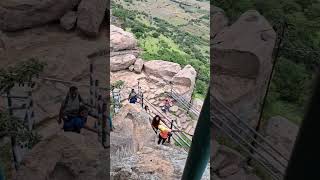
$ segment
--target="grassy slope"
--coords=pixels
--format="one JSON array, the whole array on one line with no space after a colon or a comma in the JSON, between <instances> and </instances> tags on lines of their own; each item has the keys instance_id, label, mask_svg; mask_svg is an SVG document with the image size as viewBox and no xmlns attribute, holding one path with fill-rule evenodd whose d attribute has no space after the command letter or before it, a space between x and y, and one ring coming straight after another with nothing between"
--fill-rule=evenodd
<instances>
[{"instance_id":1,"label":"grassy slope","mask_svg":"<svg viewBox=\"0 0 320 180\"><path fill-rule=\"evenodd\" d=\"M209 11L205 9L205 8L209 8L209 3L198 2L201 4L201 9L197 8L193 13L187 12L176 3L166 0L147 0L147 2L143 2L137 1L127 2L124 0L117 0L113 3L124 7L113 7L113 12L118 9L126 11L133 14L134 18L124 18L125 24L125 29L134 33L139 42L139 46L144 50L142 57L146 60L159 59L166 60L178 63L183 66L189 64L195 67L199 75L198 75L196 83L196 90L193 97L201 98L203 99L209 84L209 26L207 26L209 23L208 19L202 17L208 15ZM151 25L150 17L150 13L154 19ZM143 27L142 30L137 30L136 26ZM189 32L196 32L199 34L189 34ZM150 11L156 9L156 11ZM153 34L159 34L156 36ZM208 5L207 7L204 4Z\"/></svg>"}]
</instances>

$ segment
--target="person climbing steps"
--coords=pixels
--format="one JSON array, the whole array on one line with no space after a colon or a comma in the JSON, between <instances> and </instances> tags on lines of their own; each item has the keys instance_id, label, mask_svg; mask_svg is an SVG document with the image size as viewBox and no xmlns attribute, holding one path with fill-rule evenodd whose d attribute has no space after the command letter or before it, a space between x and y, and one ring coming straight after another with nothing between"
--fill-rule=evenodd
<instances>
[{"instance_id":1,"label":"person climbing steps","mask_svg":"<svg viewBox=\"0 0 320 180\"><path fill-rule=\"evenodd\" d=\"M156 115L153 119L151 125L154 131L157 131L158 129L159 124L160 126L161 117L158 115Z\"/></svg>"},{"instance_id":2,"label":"person climbing steps","mask_svg":"<svg viewBox=\"0 0 320 180\"><path fill-rule=\"evenodd\" d=\"M161 125L158 125L158 130L160 131L159 136L158 144L160 144L162 142L163 145L165 141L170 137L171 137L173 132L177 132L180 130L172 130L168 128L163 125L159 124Z\"/></svg>"}]
</instances>

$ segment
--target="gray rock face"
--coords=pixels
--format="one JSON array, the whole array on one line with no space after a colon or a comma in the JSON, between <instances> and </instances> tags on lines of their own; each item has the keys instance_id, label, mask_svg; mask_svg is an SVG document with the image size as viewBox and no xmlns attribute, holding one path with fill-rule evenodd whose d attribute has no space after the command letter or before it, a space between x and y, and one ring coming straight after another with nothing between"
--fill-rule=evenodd
<instances>
[{"instance_id":1,"label":"gray rock face","mask_svg":"<svg viewBox=\"0 0 320 180\"><path fill-rule=\"evenodd\" d=\"M228 19L225 14L223 10L217 7L211 5L210 13L211 19L211 34L213 38L218 33L219 33L222 29L228 25Z\"/></svg>"},{"instance_id":2,"label":"gray rock face","mask_svg":"<svg viewBox=\"0 0 320 180\"><path fill-rule=\"evenodd\" d=\"M53 25L51 26L41 27L25 30L21 32L6 32L6 49L0 53L0 67L7 67L19 62L33 58L35 58L47 64L42 75L44 77L50 77L66 81L75 81L79 83L88 84L89 80L89 63L88 55L97 52L98 49L104 49L105 47L106 37L100 37L92 41L81 38L76 32L64 33L59 26ZM33 94L35 118L36 123L40 122L45 119L49 119L58 115L61 104L69 88L69 85L62 82L56 82L40 80L38 79L32 95ZM95 59L94 63L95 73L94 77L98 79L102 83L101 86L104 86L106 72L107 74L105 57L103 55L100 59ZM82 87L78 89L85 101L89 96L89 89L86 87Z\"/></svg>"},{"instance_id":3,"label":"gray rock face","mask_svg":"<svg viewBox=\"0 0 320 180\"><path fill-rule=\"evenodd\" d=\"M144 62L141 58L138 58L135 62L134 67L134 71L138 73L141 73L143 68Z\"/></svg>"},{"instance_id":4,"label":"gray rock face","mask_svg":"<svg viewBox=\"0 0 320 180\"><path fill-rule=\"evenodd\" d=\"M174 85L174 87L178 92L181 96L185 97L186 100L189 101L191 100L192 95L195 84L195 82L197 74L196 70L190 65L186 65L183 69L173 76L172 81Z\"/></svg>"},{"instance_id":5,"label":"gray rock face","mask_svg":"<svg viewBox=\"0 0 320 180\"><path fill-rule=\"evenodd\" d=\"M92 140L98 136L93 133L88 132L81 134L62 132L62 133L51 136L37 144L25 157L18 172L16 174L13 179L16 180L24 180L28 179L37 180L41 180L49 178L53 180L58 179L75 179L79 180L90 179L95 179L100 180L105 179L109 175L106 171L108 158L106 150L101 145L98 141Z\"/></svg>"},{"instance_id":6,"label":"gray rock face","mask_svg":"<svg viewBox=\"0 0 320 180\"><path fill-rule=\"evenodd\" d=\"M79 4L80 0L36 0L28 1L22 0L24 1L8 0L2 0L0 3L0 30L9 31L15 31L23 29L30 28L48 23L53 21L58 20L67 12L71 10Z\"/></svg>"},{"instance_id":7,"label":"gray rock face","mask_svg":"<svg viewBox=\"0 0 320 180\"><path fill-rule=\"evenodd\" d=\"M291 153L293 149L297 134L298 134L299 128L297 125L282 117L278 116L269 119L263 132L266 138L273 146L276 149L287 159L290 159ZM278 161L277 161L272 157L268 154L264 153L261 149L260 153L264 155L268 159L270 163L276 167L284 172L285 168L278 163L279 160L282 164L287 165L287 161L281 156L279 154L273 153L273 155ZM270 152L274 152L271 150L270 146L263 144L264 148L270 151Z\"/></svg>"},{"instance_id":8,"label":"gray rock face","mask_svg":"<svg viewBox=\"0 0 320 180\"><path fill-rule=\"evenodd\" d=\"M167 145L158 146L154 143L157 136L152 129L150 124L148 115L143 110L140 105L133 105L129 104L124 106L116 116L114 117L113 122L115 126L115 130L111 134L111 171L110 175L112 180L125 180L129 179L140 180L159 180L164 179L177 180L181 178L187 157L187 154L184 150L169 144ZM207 180L209 179L209 165L202 179ZM127 149L123 147L132 146L136 148Z\"/></svg>"},{"instance_id":9,"label":"gray rock face","mask_svg":"<svg viewBox=\"0 0 320 180\"><path fill-rule=\"evenodd\" d=\"M269 79L272 67L272 54L275 43L276 34L267 20L256 11L247 11L232 25L219 33L214 40L214 42L222 42L212 47L211 51L214 52L214 60L211 64L213 81L212 93L223 100L225 104L229 105L235 113L248 122L254 124L258 118L261 102L266 90L267 81Z\"/></svg>"},{"instance_id":10,"label":"gray rock face","mask_svg":"<svg viewBox=\"0 0 320 180\"><path fill-rule=\"evenodd\" d=\"M275 145L277 146L281 146L287 150L289 154L287 155L289 156L294 145L299 129L299 127L295 124L284 118L279 116L278 116L270 118L265 128L265 134L268 139Z\"/></svg>"},{"instance_id":11,"label":"gray rock face","mask_svg":"<svg viewBox=\"0 0 320 180\"><path fill-rule=\"evenodd\" d=\"M222 176L220 177L225 177L235 173L239 171L241 167L241 164L244 159L244 157L234 150L222 145L220 146L216 157L213 157L214 164L213 169L218 172L218 175Z\"/></svg>"},{"instance_id":12,"label":"gray rock face","mask_svg":"<svg viewBox=\"0 0 320 180\"><path fill-rule=\"evenodd\" d=\"M107 7L107 1L105 0L81 0L81 1L78 7L78 17L77 26L81 31L87 35L92 36L97 36L99 32L100 26L104 18L106 9Z\"/></svg>"},{"instance_id":13,"label":"gray rock face","mask_svg":"<svg viewBox=\"0 0 320 180\"><path fill-rule=\"evenodd\" d=\"M60 24L64 29L69 30L73 29L75 26L77 19L77 13L74 11L70 11L66 13L60 20Z\"/></svg>"},{"instance_id":14,"label":"gray rock face","mask_svg":"<svg viewBox=\"0 0 320 180\"><path fill-rule=\"evenodd\" d=\"M136 49L137 44L137 40L134 37L132 33L124 31L124 30L120 28L113 25L110 25L110 47L112 51L120 51L127 50Z\"/></svg>"}]
</instances>

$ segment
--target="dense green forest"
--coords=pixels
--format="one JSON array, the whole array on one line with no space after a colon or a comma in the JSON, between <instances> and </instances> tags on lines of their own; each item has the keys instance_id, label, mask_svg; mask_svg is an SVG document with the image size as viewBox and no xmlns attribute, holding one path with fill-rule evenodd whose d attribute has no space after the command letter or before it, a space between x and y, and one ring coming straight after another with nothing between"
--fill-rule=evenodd
<instances>
[{"instance_id":1,"label":"dense green forest","mask_svg":"<svg viewBox=\"0 0 320 180\"><path fill-rule=\"evenodd\" d=\"M121 22L122 28L133 33L138 40L139 47L143 49L142 58L145 60L152 60L159 59L174 62L184 66L188 64L192 65L196 70L198 74L197 76L194 96L201 98L206 94L210 78L209 55L209 39L205 40L200 36L196 36L180 30L178 26L175 26L166 21L156 17L153 18L152 22L149 21L149 15L145 13L126 9L122 6L113 2L112 3L112 15L118 18Z\"/></svg>"},{"instance_id":2,"label":"dense green forest","mask_svg":"<svg viewBox=\"0 0 320 180\"><path fill-rule=\"evenodd\" d=\"M267 104L264 110L264 118L266 119L275 115L281 115L298 124L300 123L303 117L305 107L312 92L312 83L319 66L320 58L320 0L212 0L211 4L224 9L231 22L234 22L241 14L250 9L257 9L273 25L275 30L279 32L280 26L287 23L278 60L276 62L275 70L267 99Z\"/></svg>"}]
</instances>

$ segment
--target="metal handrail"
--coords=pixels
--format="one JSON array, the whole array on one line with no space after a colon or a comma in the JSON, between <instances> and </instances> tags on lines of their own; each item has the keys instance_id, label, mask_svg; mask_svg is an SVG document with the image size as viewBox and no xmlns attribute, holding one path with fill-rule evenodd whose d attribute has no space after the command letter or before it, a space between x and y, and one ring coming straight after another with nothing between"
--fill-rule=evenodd
<instances>
[{"instance_id":1,"label":"metal handrail","mask_svg":"<svg viewBox=\"0 0 320 180\"><path fill-rule=\"evenodd\" d=\"M272 177L278 180L282 179L278 177L277 174L276 174L268 167L262 162L250 153L250 152L245 146L238 142L238 140L231 135L223 128L214 121L212 121L214 125L215 126L221 130L224 131L227 136L235 142L238 143L241 148L249 154L249 156L253 158L254 159L268 171Z\"/></svg>"},{"instance_id":2,"label":"metal handrail","mask_svg":"<svg viewBox=\"0 0 320 180\"><path fill-rule=\"evenodd\" d=\"M235 118L241 123L255 135L258 137L269 146L273 150L284 159L287 161L289 161L283 154L273 147L273 145L265 138L259 133L252 128L249 124L244 121L239 117L226 105L220 100L214 96L210 95L210 97L214 98L214 100L215 100L221 105Z\"/></svg>"},{"instance_id":3,"label":"metal handrail","mask_svg":"<svg viewBox=\"0 0 320 180\"><path fill-rule=\"evenodd\" d=\"M285 169L286 165L279 160L279 159L275 157L274 153L269 152L266 148L261 145L251 134L258 136L264 143L268 146L277 154L281 156L284 160L288 161L286 157L271 145L271 143L267 140L260 134L257 132L250 126L236 115L224 104L220 101L218 99L218 103L220 103L229 113L235 117L240 124L237 124L236 122L220 111L220 114L224 116L225 117L223 118L228 120L245 134L245 137L249 136L250 139L254 139L252 140L257 143L260 148L270 156L282 167ZM268 163L268 161L265 156L258 152L256 147L252 146L253 145L233 130L227 122L220 121L224 124L229 127L229 134L227 130L223 129L228 136L231 136L231 138L238 144L251 156L257 161L269 172L271 176L277 179L279 179L279 178L276 172L280 173L283 177L284 173L281 170L277 169L271 164ZM168 93L169 95L185 108L186 108L191 112L197 114L199 114L197 110L193 108L192 104L187 101L186 101L184 97L180 97L176 91L172 88L170 93ZM257 156L258 154L258 158L253 156L253 153L249 153L251 152L243 145L243 143L252 148L256 153ZM234 135L235 133L237 137L235 139L230 133L230 129ZM237 138L239 139L243 141L242 143L238 140L234 140ZM244 129L249 129L249 133L247 130ZM216 122L212 123L216 124ZM263 159L264 161L260 160Z\"/></svg>"},{"instance_id":4,"label":"metal handrail","mask_svg":"<svg viewBox=\"0 0 320 180\"><path fill-rule=\"evenodd\" d=\"M170 119L169 119L158 110L157 110L155 106L154 108L154 105L148 101L148 100L144 98L144 102L145 101L154 109L167 120L170 122ZM179 132L172 132L177 135L177 137L189 147L190 147L190 144L183 139L180 135ZM161 120L168 128L169 126L165 121L164 122L162 118ZM180 129L173 124L174 127L179 130ZM185 138L186 136L188 140L191 141L186 135Z\"/></svg>"},{"instance_id":5,"label":"metal handrail","mask_svg":"<svg viewBox=\"0 0 320 180\"><path fill-rule=\"evenodd\" d=\"M184 107L188 109L188 111L190 111L197 115L198 117L199 115L201 113L196 110L191 106L185 104L186 102L182 100L184 99L180 99L178 95L172 93L169 95L179 103L184 106Z\"/></svg>"},{"instance_id":6,"label":"metal handrail","mask_svg":"<svg viewBox=\"0 0 320 180\"><path fill-rule=\"evenodd\" d=\"M231 134L233 133L236 137L242 141L243 141L244 144L249 146L250 150L251 149L255 152L260 156L260 158L264 159L264 161L267 161L266 157L264 156L258 151L257 147L255 147L250 143L252 142L247 141L245 137L242 137L239 133L235 132L237 131L229 125L228 125L226 121L224 121L225 119L221 120L219 120L220 124L225 124L222 126L226 126L229 130L230 132L231 130ZM280 161L276 158L273 156L272 156L284 169L286 168L285 165L283 165L281 161ZM276 170L282 173L283 176L284 174L281 170L277 169ZM215 119L221 119L217 116L215 115L213 116L217 118ZM266 151L263 152L268 152L267 150L263 149L264 150Z\"/></svg>"},{"instance_id":7,"label":"metal handrail","mask_svg":"<svg viewBox=\"0 0 320 180\"><path fill-rule=\"evenodd\" d=\"M240 125L235 122L231 120L228 120L238 128L242 130L242 132L244 132L247 136L245 137L248 137L253 141L263 150L275 160L283 167L286 168L286 165L281 162L280 160L267 150L266 149L262 144L260 144L258 140L251 136L250 135L247 131L245 131ZM222 114L220 110L220 114L225 117L224 118L224 119L228 119L228 118L223 112Z\"/></svg>"}]
</instances>

